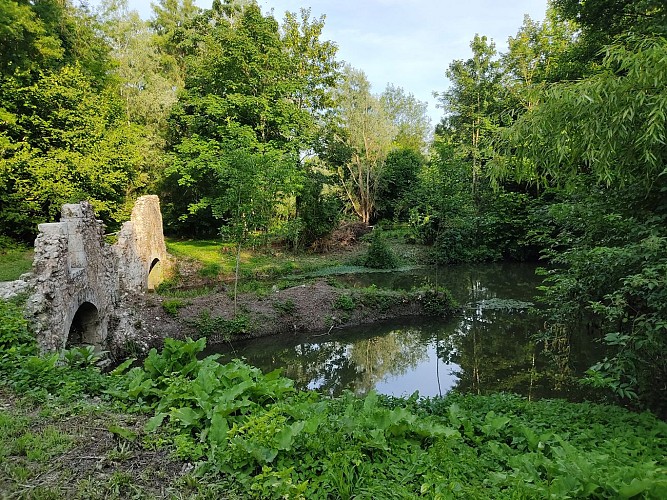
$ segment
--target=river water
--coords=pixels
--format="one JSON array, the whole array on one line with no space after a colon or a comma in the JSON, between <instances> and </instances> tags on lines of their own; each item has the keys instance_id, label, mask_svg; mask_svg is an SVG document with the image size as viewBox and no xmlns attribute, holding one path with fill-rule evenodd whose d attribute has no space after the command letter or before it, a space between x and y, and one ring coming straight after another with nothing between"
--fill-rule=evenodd
<instances>
[{"instance_id":1,"label":"river water","mask_svg":"<svg viewBox=\"0 0 667 500\"><path fill-rule=\"evenodd\" d=\"M358 273L336 277L349 286L373 286L403 290L425 285L448 287L463 308L461 313L449 319L418 318L398 320L316 334L264 338L217 348L224 358L241 357L266 372L281 367L283 374L294 380L297 387L315 389L335 396L347 389L362 395L373 389L382 394L405 396L418 391L422 397L444 394L453 389L480 394L503 391L521 394L529 398L562 397L572 400L584 399L588 394L573 380L590 365L598 346L585 338L571 339L569 343L547 349L532 339L543 323L538 312L531 311L541 280L535 273L536 265L515 263L469 265L386 273Z\"/></svg>"}]
</instances>

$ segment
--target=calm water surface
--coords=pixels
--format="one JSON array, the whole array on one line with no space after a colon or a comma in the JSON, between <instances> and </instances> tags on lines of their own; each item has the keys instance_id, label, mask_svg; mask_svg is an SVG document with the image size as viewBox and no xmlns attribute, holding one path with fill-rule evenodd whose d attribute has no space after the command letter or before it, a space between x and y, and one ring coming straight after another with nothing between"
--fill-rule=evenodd
<instances>
[{"instance_id":1,"label":"calm water surface","mask_svg":"<svg viewBox=\"0 0 667 500\"><path fill-rule=\"evenodd\" d=\"M568 381L585 370L597 345L581 338L574 344L548 350L530 340L544 322L535 314L529 313L527 306L534 301L540 279L535 273L535 265L503 263L449 267L439 270L427 269L405 272L344 275L336 278L351 286L365 287L374 284L379 287L405 289L428 284L446 286L464 307L462 313L450 319L420 319L402 320L299 336L263 338L230 346L216 346L225 359L241 357L265 371L282 368L283 374L293 379L297 387L314 389L336 396L346 389L363 394L374 388L378 393L401 396L418 391L423 397L444 394L453 389L480 394L502 391L518 393L532 398L561 397L577 400L586 396L578 386Z\"/></svg>"}]
</instances>

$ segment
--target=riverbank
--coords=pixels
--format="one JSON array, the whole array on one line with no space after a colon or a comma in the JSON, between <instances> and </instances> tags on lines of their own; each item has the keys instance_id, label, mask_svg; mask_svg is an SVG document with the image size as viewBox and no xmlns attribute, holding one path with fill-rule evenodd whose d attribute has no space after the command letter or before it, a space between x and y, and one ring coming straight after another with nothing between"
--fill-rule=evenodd
<instances>
[{"instance_id":1,"label":"riverbank","mask_svg":"<svg viewBox=\"0 0 667 500\"><path fill-rule=\"evenodd\" d=\"M259 250L244 250L241 256L237 294L235 298L234 255L230 247L215 241L168 241L169 251L176 257L173 276L153 293L142 294L125 301L136 335L120 340L130 344L109 346L119 357L153 346L160 346L165 338L207 338L209 344L269 336L328 332L340 328L411 316L450 316L456 309L456 303L444 288L426 287L416 290L393 290L374 287L348 287L336 277L343 272L365 272L374 270L362 266L369 244L363 235L369 230L364 226L353 225L341 228L339 237L331 239L329 252L325 254L293 254L278 248ZM405 243L403 232L398 231L387 239L390 250L403 269L411 269L424 264L425 248ZM133 344L141 345L143 349L136 349Z\"/></svg>"},{"instance_id":2,"label":"riverbank","mask_svg":"<svg viewBox=\"0 0 667 500\"><path fill-rule=\"evenodd\" d=\"M246 293L240 294L236 300L226 291L212 292L202 296L177 298L155 294L143 296L143 303L137 305L136 312L143 337L152 339L208 337L210 343L223 342L268 336L332 331L332 329L376 322L394 318L415 316L450 316L457 307L449 293L443 290L426 289L415 291L400 291L379 289L372 287L352 289L333 285L322 279L317 279L281 290L273 290L266 294Z\"/></svg>"}]
</instances>

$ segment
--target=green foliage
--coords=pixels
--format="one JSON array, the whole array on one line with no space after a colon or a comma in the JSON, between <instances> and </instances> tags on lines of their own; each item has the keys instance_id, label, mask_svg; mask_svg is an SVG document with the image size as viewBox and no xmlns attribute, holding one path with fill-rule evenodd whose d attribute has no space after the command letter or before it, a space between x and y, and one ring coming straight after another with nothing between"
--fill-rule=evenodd
<instances>
[{"instance_id":1,"label":"green foliage","mask_svg":"<svg viewBox=\"0 0 667 500\"><path fill-rule=\"evenodd\" d=\"M94 346L88 345L86 346L74 347L64 350L61 354L61 361L67 366L73 368L91 368L102 359L104 353L97 352Z\"/></svg>"},{"instance_id":2,"label":"green foliage","mask_svg":"<svg viewBox=\"0 0 667 500\"><path fill-rule=\"evenodd\" d=\"M288 16L283 33L272 15L263 15L258 5L250 3L229 18L220 4L204 14L209 21L190 37L196 49L186 60L188 74L184 89L171 115L169 126L171 160L166 172L164 187L167 226L175 231L215 234L224 224L233 241L241 241L254 231L265 232L281 226L294 215L294 197L300 192L302 175L297 154L306 145L314 127L314 115L323 103L325 89L333 83L335 45L320 40L322 20L309 21L307 13L300 19ZM197 225L187 224L196 217Z\"/></svg>"},{"instance_id":3,"label":"green foliage","mask_svg":"<svg viewBox=\"0 0 667 500\"><path fill-rule=\"evenodd\" d=\"M299 195L296 200L296 209L297 217L287 225L288 232L287 239L295 249L307 248L321 238L325 237L333 231L337 225L342 211L342 205L338 196L334 193L323 191L328 180L328 176L309 167L303 180L303 186Z\"/></svg>"},{"instance_id":4,"label":"green foliage","mask_svg":"<svg viewBox=\"0 0 667 500\"><path fill-rule=\"evenodd\" d=\"M346 497L370 494L379 497L446 496L456 498L485 497L499 498L511 491L514 497L539 497L556 492L561 496L588 496L594 498L625 495L659 498L667 487L662 464L667 427L649 414L635 415L619 408L553 401L533 402L506 395L483 397L450 395L446 398L420 399L379 398L374 392L362 399L349 394L331 400L311 392L295 393L290 383L275 372L265 375L239 361L220 366L213 356L198 360L197 355L204 347L204 339L195 342L168 341L162 354L152 351L142 367L131 369L116 396L142 406L156 415L147 424L148 432L163 426L172 437L177 453L187 460L200 460L202 469L210 474L231 474L230 490L263 498L339 496Z\"/></svg>"},{"instance_id":5,"label":"green foliage","mask_svg":"<svg viewBox=\"0 0 667 500\"><path fill-rule=\"evenodd\" d=\"M5 244L0 236L0 281L11 281L19 278L21 274L30 271L33 259L33 251L21 244L14 243L9 239Z\"/></svg>"},{"instance_id":6,"label":"green foliage","mask_svg":"<svg viewBox=\"0 0 667 500\"><path fill-rule=\"evenodd\" d=\"M399 264L398 259L391 248L386 241L381 229L377 228L372 232L369 248L363 263L367 267L381 269L390 269L397 268Z\"/></svg>"},{"instance_id":7,"label":"green foliage","mask_svg":"<svg viewBox=\"0 0 667 500\"><path fill-rule=\"evenodd\" d=\"M82 347L49 354L39 354L34 337L29 330L27 322L23 317L23 308L10 302L0 301L0 373L4 382L18 392L28 394L38 399L42 399L52 395L68 400L74 399L85 393L93 395L100 394L105 387L106 379L94 365L100 358L92 347Z\"/></svg>"},{"instance_id":8,"label":"green foliage","mask_svg":"<svg viewBox=\"0 0 667 500\"><path fill-rule=\"evenodd\" d=\"M125 204L143 185L141 169L144 142L141 131L127 124L122 107L113 87L109 49L99 31L99 27L86 11L67 2L47 0L36 4L8 2L2 4L0 76L0 230L3 234L28 241L36 235L36 224L57 219L61 204L87 199L92 202L101 218L112 227L127 216Z\"/></svg>"},{"instance_id":9,"label":"green foliage","mask_svg":"<svg viewBox=\"0 0 667 500\"><path fill-rule=\"evenodd\" d=\"M335 309L339 309L345 311L353 311L356 307L355 300L351 294L343 293L338 296L335 300L333 305Z\"/></svg>"},{"instance_id":10,"label":"green foliage","mask_svg":"<svg viewBox=\"0 0 667 500\"><path fill-rule=\"evenodd\" d=\"M576 22L580 32L572 48L569 58L586 62L591 61L598 62L603 57L604 47L613 43L616 38L626 33L634 33L642 35L660 34L664 35L667 31L667 10L664 3L660 0L624 0L612 2L601 0L593 1L571 0L556 0L552 3L559 17Z\"/></svg>"},{"instance_id":11,"label":"green foliage","mask_svg":"<svg viewBox=\"0 0 667 500\"><path fill-rule=\"evenodd\" d=\"M287 299L283 301L274 301L272 305L277 312L282 316L295 314L296 309L296 305L293 300Z\"/></svg>"},{"instance_id":12,"label":"green foliage","mask_svg":"<svg viewBox=\"0 0 667 500\"><path fill-rule=\"evenodd\" d=\"M164 300L162 303L162 307L166 313L174 317L178 316L179 310L188 304L180 298L176 298L174 299Z\"/></svg>"},{"instance_id":13,"label":"green foliage","mask_svg":"<svg viewBox=\"0 0 667 500\"><path fill-rule=\"evenodd\" d=\"M661 413L666 412L659 388L667 378L667 366L659 353L666 348L664 331L667 312L664 307L664 282L666 237L656 235L656 228L644 228L618 214L609 214L585 228L579 228L581 232L573 247L552 256L553 262L561 266L548 272L542 300L548 305L549 326L546 332L547 338L565 334L575 335L588 326L593 328L595 335L607 346L605 358L593 366L588 374L587 382L596 387L609 389L622 398L635 399ZM605 235L605 239L595 239L596 229Z\"/></svg>"},{"instance_id":14,"label":"green foliage","mask_svg":"<svg viewBox=\"0 0 667 500\"><path fill-rule=\"evenodd\" d=\"M395 149L388 154L383 172L378 185L376 196L377 219L406 220L410 209L416 203L417 197L415 193L419 172L426 162L421 152L410 149Z\"/></svg>"},{"instance_id":15,"label":"green foliage","mask_svg":"<svg viewBox=\"0 0 667 500\"><path fill-rule=\"evenodd\" d=\"M456 301L449 290L445 289L425 289L418 292L424 311L427 315L434 316L446 317L450 316L458 309L458 305Z\"/></svg>"},{"instance_id":16,"label":"green foliage","mask_svg":"<svg viewBox=\"0 0 667 500\"><path fill-rule=\"evenodd\" d=\"M23 309L16 303L0 300L0 351L3 363L13 357L29 354L33 354L36 351L34 338L28 329L28 324L23 315Z\"/></svg>"},{"instance_id":17,"label":"green foliage","mask_svg":"<svg viewBox=\"0 0 667 500\"><path fill-rule=\"evenodd\" d=\"M506 143L518 159L504 158L497 163L498 173L502 175L510 171L517 178L545 183L551 181L570 187L578 176L591 172L596 182L607 185L624 186L635 184L642 187L648 194L659 175L663 175L667 149L665 138L665 126L667 119L667 39L658 37L644 38L630 37L607 48L601 71L591 77L575 83L560 83L546 91L540 104L520 118L505 134Z\"/></svg>"},{"instance_id":18,"label":"green foliage","mask_svg":"<svg viewBox=\"0 0 667 500\"><path fill-rule=\"evenodd\" d=\"M202 311L199 317L192 321L193 325L197 328L199 334L204 338L219 336L225 339L229 339L236 335L243 335L249 333L251 326L250 319L247 315L239 314L234 318L228 319L221 316L211 316L210 311Z\"/></svg>"}]
</instances>

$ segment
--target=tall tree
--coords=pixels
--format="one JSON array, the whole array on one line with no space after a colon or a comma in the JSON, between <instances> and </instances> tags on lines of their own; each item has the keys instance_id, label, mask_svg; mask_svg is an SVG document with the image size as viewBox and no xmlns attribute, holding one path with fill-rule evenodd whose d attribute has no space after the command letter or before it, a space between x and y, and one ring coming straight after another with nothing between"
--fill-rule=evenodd
<instances>
[{"instance_id":1,"label":"tall tree","mask_svg":"<svg viewBox=\"0 0 667 500\"><path fill-rule=\"evenodd\" d=\"M5 234L29 240L36 232L36 224L57 218L62 203L90 199L107 224L122 219L125 200L141 183L136 174L140 163L137 150L140 135L128 127L111 83L108 46L98 35L98 28L88 12L75 8L68 2L46 0L38 2L2 2L3 15L0 24L2 49L0 79L0 230Z\"/></svg>"},{"instance_id":2,"label":"tall tree","mask_svg":"<svg viewBox=\"0 0 667 500\"><path fill-rule=\"evenodd\" d=\"M472 58L465 60L457 60L450 64L447 75L451 82L450 89L437 95L446 114L438 129L439 133L449 135L458 146L459 154L470 163L472 188L473 194L478 191L483 166L491 156L491 138L498 126L501 98L504 92L501 82L500 62L495 58L496 54L495 45L484 36L476 35L470 45L473 52Z\"/></svg>"},{"instance_id":3,"label":"tall tree","mask_svg":"<svg viewBox=\"0 0 667 500\"><path fill-rule=\"evenodd\" d=\"M151 3L153 14L150 24L155 34L156 44L163 55L163 65L175 65L183 81L185 77L185 58L196 50L196 39L193 41L193 21L202 11L195 5L193 0L160 0L156 3Z\"/></svg>"},{"instance_id":4,"label":"tall tree","mask_svg":"<svg viewBox=\"0 0 667 500\"><path fill-rule=\"evenodd\" d=\"M667 131L667 44L664 38L637 38L629 48L627 40L608 47L602 70L596 75L575 83L561 83L545 91L539 106L524 115L505 133L514 152L531 161L522 163L524 168L515 174L523 179L549 181L565 184L578 175L592 173L599 182L609 185L637 184L649 192L654 186L659 177L665 174Z\"/></svg>"},{"instance_id":5,"label":"tall tree","mask_svg":"<svg viewBox=\"0 0 667 500\"><path fill-rule=\"evenodd\" d=\"M415 98L414 94L408 93L402 88L389 83L380 97L382 107L393 122L397 130L393 142L398 149L409 149L421 153L425 152L432 132L430 119L427 113L428 104Z\"/></svg>"},{"instance_id":6,"label":"tall tree","mask_svg":"<svg viewBox=\"0 0 667 500\"><path fill-rule=\"evenodd\" d=\"M365 223L369 223L374 215L376 191L384 168L386 157L392 147L392 142L396 134L396 128L380 99L371 93L370 84L362 71L346 66L343 72L343 79L335 91L335 108L330 120L327 133L325 158L327 162L337 168L341 185L354 211Z\"/></svg>"},{"instance_id":7,"label":"tall tree","mask_svg":"<svg viewBox=\"0 0 667 500\"><path fill-rule=\"evenodd\" d=\"M572 59L601 62L604 54L604 47L613 43L616 37L629 34L638 35L665 35L667 31L667 6L663 0L552 0L552 4L560 17L576 23L580 31L577 38L577 43L573 45Z\"/></svg>"},{"instance_id":8,"label":"tall tree","mask_svg":"<svg viewBox=\"0 0 667 500\"><path fill-rule=\"evenodd\" d=\"M581 73L580 64L576 64L569 58L571 47L575 41L576 26L571 22L559 19L554 9L549 6L544 22L536 22L526 15L523 24L515 36L508 39L509 51L502 56L502 69L505 77L504 84L508 87L510 104L512 99L518 101L512 117L517 117L526 109L532 108L539 99L544 85L574 78Z\"/></svg>"}]
</instances>

